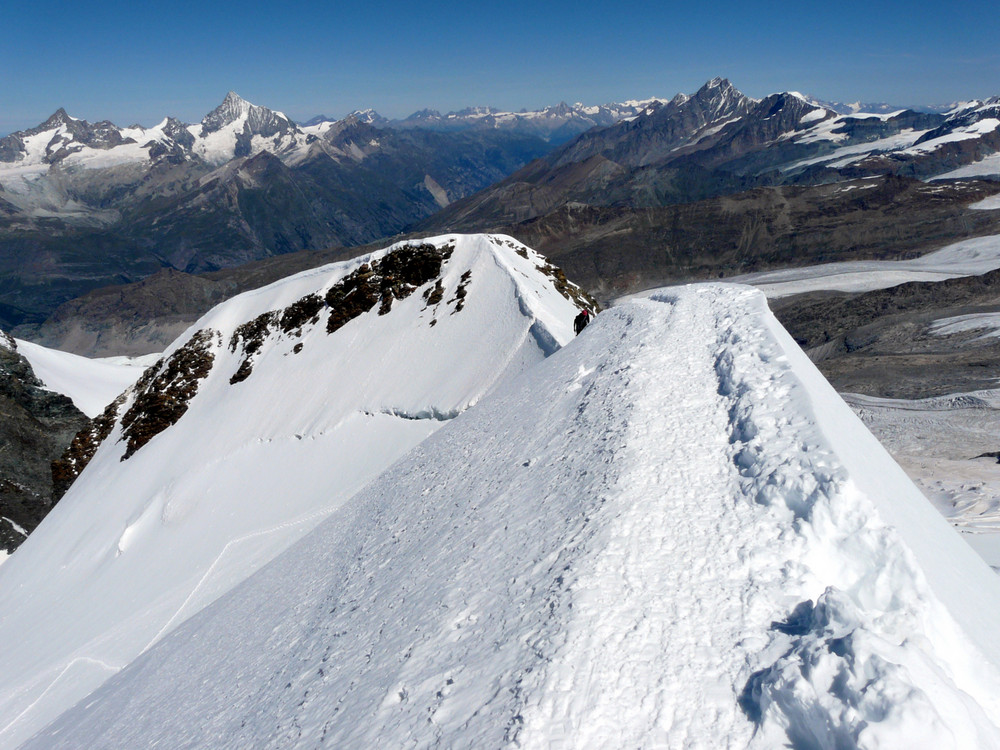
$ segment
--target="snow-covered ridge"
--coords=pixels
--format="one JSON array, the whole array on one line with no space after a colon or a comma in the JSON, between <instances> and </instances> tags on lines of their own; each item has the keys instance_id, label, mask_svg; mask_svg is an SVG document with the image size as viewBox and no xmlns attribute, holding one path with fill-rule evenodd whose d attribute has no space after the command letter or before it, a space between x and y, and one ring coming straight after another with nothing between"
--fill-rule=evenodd
<instances>
[{"instance_id":1,"label":"snow-covered ridge","mask_svg":"<svg viewBox=\"0 0 1000 750\"><path fill-rule=\"evenodd\" d=\"M16 745L186 619L294 542L404 453L506 380L570 341L580 292L542 258L510 237L454 235L401 244L349 261L311 270L225 302L202 317L74 446L69 460L87 466L47 518L0 571L0 688L0 746Z\"/></svg>"},{"instance_id":2,"label":"snow-covered ridge","mask_svg":"<svg viewBox=\"0 0 1000 750\"><path fill-rule=\"evenodd\" d=\"M156 354L137 358L123 357L92 359L40 346L29 341L19 341L16 348L30 363L35 374L48 389L68 396L81 411L92 418L100 414L110 402L138 379L144 369L156 362ZM4 333L0 332L0 346L3 346Z\"/></svg>"},{"instance_id":3,"label":"snow-covered ridge","mask_svg":"<svg viewBox=\"0 0 1000 750\"><path fill-rule=\"evenodd\" d=\"M1000 741L1000 654L993 628L1000 611L1000 583L918 492L770 315L762 295L743 286L704 285L668 290L602 314L574 343L506 384L416 448L267 568L178 629L29 743L26 747L127 747L139 745L238 747L390 746L543 747L996 747Z\"/></svg>"}]
</instances>

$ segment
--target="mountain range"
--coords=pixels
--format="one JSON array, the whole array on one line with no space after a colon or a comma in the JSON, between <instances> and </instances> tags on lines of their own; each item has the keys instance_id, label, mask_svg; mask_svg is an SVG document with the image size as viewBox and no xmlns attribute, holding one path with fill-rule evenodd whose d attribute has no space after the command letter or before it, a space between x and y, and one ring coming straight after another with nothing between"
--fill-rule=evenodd
<instances>
[{"instance_id":1,"label":"mountain range","mask_svg":"<svg viewBox=\"0 0 1000 750\"><path fill-rule=\"evenodd\" d=\"M357 244L393 234L455 199L489 185L549 149L540 138L503 131L456 132L378 130L356 118L301 129L281 113L253 105L232 93L198 125L185 125L169 117L153 128L120 128L109 122L89 123L59 111L39 127L0 139L0 319L5 327L46 317L56 304L95 287L143 278L162 268L205 271L298 250Z\"/></svg>"},{"instance_id":2,"label":"mountain range","mask_svg":"<svg viewBox=\"0 0 1000 750\"><path fill-rule=\"evenodd\" d=\"M968 103L946 114L905 111L886 114L839 114L796 93L779 93L757 101L740 93L726 78L711 80L692 96L680 96L624 122L587 132L486 190L455 203L425 222L425 226L465 228L507 225L536 218L569 204L642 208L663 206L773 185L812 185L888 174L928 180L1000 175L1000 158L992 158L1000 149L1000 98Z\"/></svg>"},{"instance_id":3,"label":"mountain range","mask_svg":"<svg viewBox=\"0 0 1000 750\"><path fill-rule=\"evenodd\" d=\"M1000 99L966 103L946 112L843 113L792 91L753 100L719 77L692 94L602 107L560 106L534 112L505 113L485 107L446 115L425 111L391 123L370 110L300 126L281 114L231 95L197 126L167 119L153 128L119 128L107 122L89 124L59 112L40 127L0 140L0 326L34 337L60 304L98 287L143 279L165 268L198 274L294 251L373 243L389 234L492 230L508 232L554 256L591 289L628 291L672 279L765 268L774 249L756 242L788 225L752 213L742 216L716 249L722 262L689 264L681 230L688 205L707 206L710 225L733 224L729 207L780 206L803 189L828 195L827 185L844 183L843 208L863 207L878 194L903 193L922 199L917 212L940 217L927 236L913 236L918 247L956 230L969 236L982 229L959 204L965 193L970 203L994 191L1000 171ZM583 130L560 144L554 133L569 124ZM931 180L941 183L940 193L918 186ZM817 260L807 252L791 262ZM944 217L940 200L952 203Z\"/></svg>"}]
</instances>

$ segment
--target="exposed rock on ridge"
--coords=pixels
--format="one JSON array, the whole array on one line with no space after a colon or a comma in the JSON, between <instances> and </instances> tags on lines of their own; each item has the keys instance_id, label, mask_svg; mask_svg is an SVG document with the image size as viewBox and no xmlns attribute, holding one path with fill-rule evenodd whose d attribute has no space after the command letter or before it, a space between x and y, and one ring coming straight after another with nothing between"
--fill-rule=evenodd
<instances>
[{"instance_id":1,"label":"exposed rock on ridge","mask_svg":"<svg viewBox=\"0 0 1000 750\"><path fill-rule=\"evenodd\" d=\"M87 419L67 397L44 389L26 359L17 352L16 344L6 333L0 332L0 551L11 553L41 521L62 494L52 464L62 453L76 432L86 424Z\"/></svg>"}]
</instances>

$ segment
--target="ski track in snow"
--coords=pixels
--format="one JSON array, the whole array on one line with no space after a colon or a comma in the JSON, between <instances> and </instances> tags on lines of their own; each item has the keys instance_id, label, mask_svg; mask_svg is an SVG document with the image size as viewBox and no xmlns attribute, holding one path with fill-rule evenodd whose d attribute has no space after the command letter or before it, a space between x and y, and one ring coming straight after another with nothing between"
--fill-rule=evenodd
<instances>
[{"instance_id":1,"label":"ski track in snow","mask_svg":"<svg viewBox=\"0 0 1000 750\"><path fill-rule=\"evenodd\" d=\"M767 311L764 297L746 288L707 285L663 292L604 313L579 338L431 436L267 568L175 630L24 747L354 747L818 747L1000 748L1000 685L995 671L941 604L917 560L939 550L963 572L933 576L934 591L954 605L965 579L996 580L959 540L914 537L907 505L920 498L860 425ZM920 547L916 557L876 508L899 520ZM930 507L916 515L918 528L951 531ZM994 611L997 592L983 589L982 604Z\"/></svg>"}]
</instances>

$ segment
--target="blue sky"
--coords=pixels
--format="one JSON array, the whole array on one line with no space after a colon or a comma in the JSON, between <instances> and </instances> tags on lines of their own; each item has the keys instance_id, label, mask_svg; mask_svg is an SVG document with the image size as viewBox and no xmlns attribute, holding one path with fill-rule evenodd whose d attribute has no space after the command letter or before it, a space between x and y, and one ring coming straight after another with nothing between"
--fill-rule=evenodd
<instances>
[{"instance_id":1,"label":"blue sky","mask_svg":"<svg viewBox=\"0 0 1000 750\"><path fill-rule=\"evenodd\" d=\"M752 97L790 89L827 99L927 103L1000 95L1000 16L994 2L865 2L770 4L725 1L712 4L544 2L463 3L435 2L186 2L147 5L115 1L63 3L43 1L6 5L0 56L0 134L36 125L61 105L78 118L150 125L169 115L196 122L222 100L228 90L302 120L319 113L340 116L356 108L372 107L393 118L427 106L445 111L483 103L505 108L538 107L564 100L592 103L692 92L712 76L723 75Z\"/></svg>"}]
</instances>

